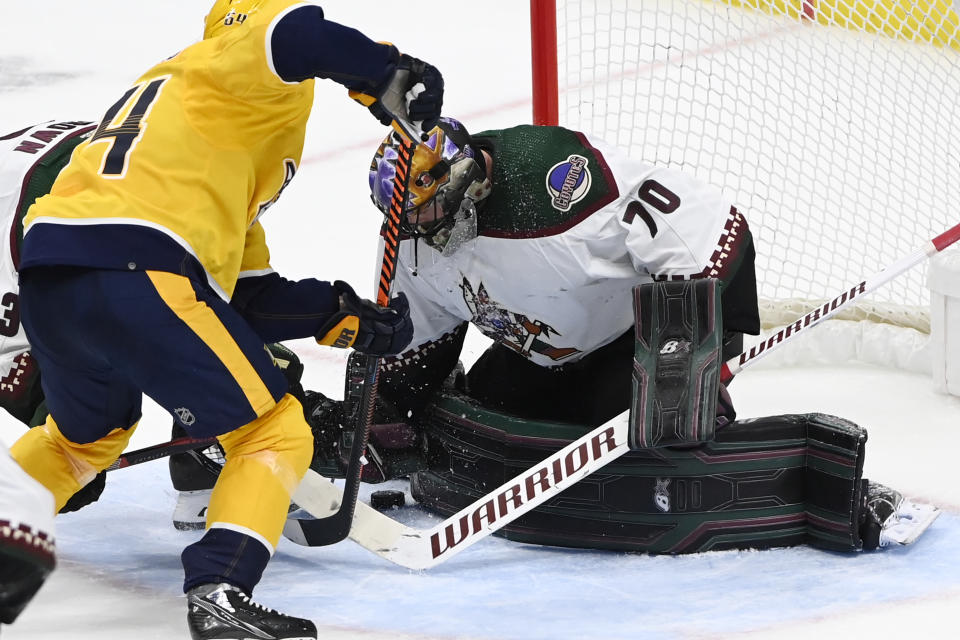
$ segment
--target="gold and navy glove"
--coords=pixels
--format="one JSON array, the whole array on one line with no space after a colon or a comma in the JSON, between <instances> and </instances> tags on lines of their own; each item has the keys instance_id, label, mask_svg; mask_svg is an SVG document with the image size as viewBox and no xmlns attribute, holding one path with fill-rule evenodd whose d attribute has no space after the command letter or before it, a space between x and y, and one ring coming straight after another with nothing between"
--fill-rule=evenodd
<instances>
[{"instance_id":1,"label":"gold and navy glove","mask_svg":"<svg viewBox=\"0 0 960 640\"><path fill-rule=\"evenodd\" d=\"M388 307L382 307L371 301L359 298L350 285L342 281L335 281L334 288L340 295L341 309L332 315L316 334L316 338L319 344L341 348L351 347L360 352L377 356L394 355L403 350L410 342L413 336L413 328L406 296L402 293L391 299Z\"/></svg>"},{"instance_id":2,"label":"gold and navy glove","mask_svg":"<svg viewBox=\"0 0 960 640\"><path fill-rule=\"evenodd\" d=\"M353 90L349 92L350 97L367 107L374 116L384 125L398 123L407 135L419 134L412 127L412 123L420 123L421 130L425 132L435 127L441 113L444 88L444 81L438 69L423 61L405 54L400 54L394 69L385 82L374 91L369 93Z\"/></svg>"}]
</instances>

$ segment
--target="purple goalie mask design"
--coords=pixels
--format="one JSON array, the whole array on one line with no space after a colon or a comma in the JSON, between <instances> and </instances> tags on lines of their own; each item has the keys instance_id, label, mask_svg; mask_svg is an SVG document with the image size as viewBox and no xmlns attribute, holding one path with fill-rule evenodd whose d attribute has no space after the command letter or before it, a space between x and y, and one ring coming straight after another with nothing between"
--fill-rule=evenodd
<instances>
[{"instance_id":1,"label":"purple goalie mask design","mask_svg":"<svg viewBox=\"0 0 960 640\"><path fill-rule=\"evenodd\" d=\"M476 153L469 143L469 136L462 124L451 118L441 118L439 124L428 132L427 139L418 144L411 163L411 181L408 198L404 206L404 211L410 211L429 203L450 185L451 174L448 167L465 158L477 159ZM399 143L399 135L392 131L382 142L370 164L369 179L372 200L382 212L387 213L392 198Z\"/></svg>"}]
</instances>

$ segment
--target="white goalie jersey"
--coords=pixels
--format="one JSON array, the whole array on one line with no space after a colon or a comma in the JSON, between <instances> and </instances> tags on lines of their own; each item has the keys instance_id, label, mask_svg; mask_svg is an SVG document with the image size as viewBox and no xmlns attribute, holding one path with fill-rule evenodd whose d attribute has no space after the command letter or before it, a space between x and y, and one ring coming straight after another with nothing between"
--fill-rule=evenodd
<instances>
[{"instance_id":1,"label":"white goalie jersey","mask_svg":"<svg viewBox=\"0 0 960 640\"><path fill-rule=\"evenodd\" d=\"M446 257L422 241L402 240L393 290L408 295L415 332L408 357L442 339L466 320L476 326L483 334L542 366L556 366L576 360L616 339L634 324L631 288L654 279L725 278L737 265L740 244L748 234L745 221L722 191L684 172L646 164L585 135L560 128L524 126L479 134L473 138L493 155L493 191L479 215L478 236Z\"/></svg>"},{"instance_id":2,"label":"white goalie jersey","mask_svg":"<svg viewBox=\"0 0 960 640\"><path fill-rule=\"evenodd\" d=\"M21 356L30 349L20 321L19 299L18 292L19 240L22 235L22 219L33 200L48 191L54 179L68 159L73 147L94 128L90 123L69 121L44 123L9 134L0 136L0 228L4 234L0 259L0 395L16 392L25 368Z\"/></svg>"}]
</instances>

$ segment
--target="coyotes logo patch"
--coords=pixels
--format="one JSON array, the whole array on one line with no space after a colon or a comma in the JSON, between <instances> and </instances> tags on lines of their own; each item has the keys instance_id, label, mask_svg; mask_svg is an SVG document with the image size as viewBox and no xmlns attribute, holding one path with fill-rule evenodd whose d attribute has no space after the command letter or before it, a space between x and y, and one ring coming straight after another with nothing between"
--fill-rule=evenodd
<instances>
[{"instance_id":1,"label":"coyotes logo patch","mask_svg":"<svg viewBox=\"0 0 960 640\"><path fill-rule=\"evenodd\" d=\"M587 158L573 153L564 161L556 164L551 167L546 178L546 187L551 199L551 206L557 210L565 212L570 210L573 205L586 197L591 185L591 175L587 168L589 162Z\"/></svg>"},{"instance_id":2,"label":"coyotes logo patch","mask_svg":"<svg viewBox=\"0 0 960 640\"><path fill-rule=\"evenodd\" d=\"M481 282L475 291L468 279L464 278L461 285L465 301L473 316L472 321L486 336L528 358L535 352L558 362L581 351L571 347L555 347L549 343L550 338L561 335L547 324L510 311L491 299Z\"/></svg>"}]
</instances>

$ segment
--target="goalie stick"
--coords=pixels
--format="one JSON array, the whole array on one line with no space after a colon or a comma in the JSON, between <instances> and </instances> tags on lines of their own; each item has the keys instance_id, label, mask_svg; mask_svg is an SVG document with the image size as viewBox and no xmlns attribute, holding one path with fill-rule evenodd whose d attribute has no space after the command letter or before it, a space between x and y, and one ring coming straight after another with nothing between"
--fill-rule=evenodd
<instances>
[{"instance_id":1,"label":"goalie stick","mask_svg":"<svg viewBox=\"0 0 960 640\"><path fill-rule=\"evenodd\" d=\"M445 561L558 494L583 478L627 453L629 411L625 411L463 509L429 529L416 529L396 521L362 502L355 505L355 515L349 537L368 550L400 566L418 570L430 568ZM865 294L877 288L960 239L960 223L874 276L849 289L778 332L753 349L729 360L722 366L721 375L724 382L763 355L779 348L807 328L833 315L842 307L854 304ZM312 515L323 515L336 507L341 495L339 488L315 472L309 471L294 496L294 501ZM283 534L289 539L304 546L315 546L316 524L325 520L288 519Z\"/></svg>"},{"instance_id":2,"label":"goalie stick","mask_svg":"<svg viewBox=\"0 0 960 640\"><path fill-rule=\"evenodd\" d=\"M724 363L721 369L721 382L725 383L731 380L734 375L753 362L763 357L802 331L834 315L846 305L852 305L859 301L862 296L875 290L906 271L949 246L960 239L960 223L932 239L908 255L901 258L877 274L866 279L795 321L787 325L768 338Z\"/></svg>"}]
</instances>

